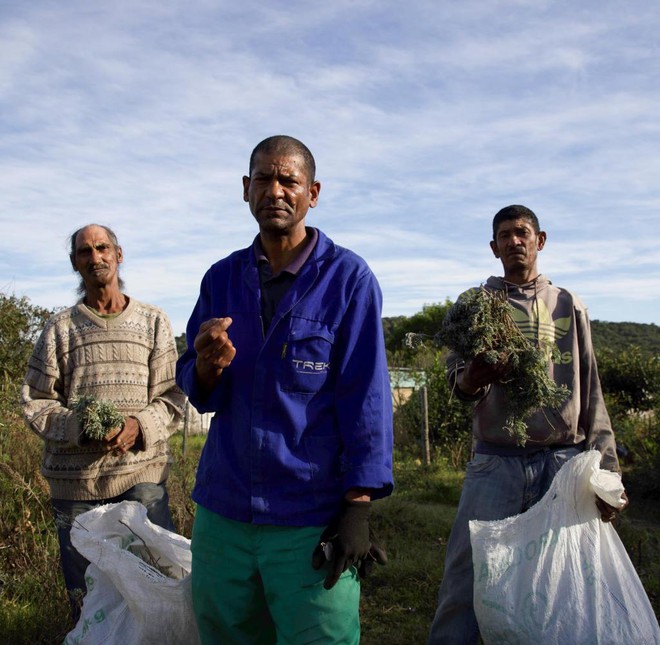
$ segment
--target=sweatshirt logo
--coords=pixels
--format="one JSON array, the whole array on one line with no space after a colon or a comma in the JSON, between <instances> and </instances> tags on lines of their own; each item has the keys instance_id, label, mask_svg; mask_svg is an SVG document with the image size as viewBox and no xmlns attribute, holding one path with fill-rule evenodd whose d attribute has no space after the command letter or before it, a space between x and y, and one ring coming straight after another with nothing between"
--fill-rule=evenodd
<instances>
[{"instance_id":1,"label":"sweatshirt logo","mask_svg":"<svg viewBox=\"0 0 660 645\"><path fill-rule=\"evenodd\" d=\"M533 305L532 312L528 313L513 306L511 314L513 319L525 337L534 342L538 342L541 348L545 348L548 354L556 364L567 364L573 361L572 351L560 352L556 341L565 337L571 329L571 316L553 320L551 314L543 300L537 299Z\"/></svg>"}]
</instances>

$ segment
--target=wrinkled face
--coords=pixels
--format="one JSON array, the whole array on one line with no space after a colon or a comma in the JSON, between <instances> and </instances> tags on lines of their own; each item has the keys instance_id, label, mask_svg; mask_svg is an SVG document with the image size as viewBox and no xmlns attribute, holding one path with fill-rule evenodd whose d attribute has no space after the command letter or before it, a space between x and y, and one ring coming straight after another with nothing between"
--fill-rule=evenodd
<instances>
[{"instance_id":1,"label":"wrinkled face","mask_svg":"<svg viewBox=\"0 0 660 645\"><path fill-rule=\"evenodd\" d=\"M319 181L310 182L303 159L300 155L277 153L257 153L250 177L243 176L244 200L249 203L250 209L258 223L261 232L286 236L292 235L304 228L304 221L308 209L316 206L320 189Z\"/></svg>"},{"instance_id":2,"label":"wrinkled face","mask_svg":"<svg viewBox=\"0 0 660 645\"><path fill-rule=\"evenodd\" d=\"M538 253L543 248L547 235L542 231L537 234L531 222L523 217L513 220L503 221L498 227L495 240L490 242L491 248L495 256L501 260L506 275L535 269Z\"/></svg>"},{"instance_id":3,"label":"wrinkled face","mask_svg":"<svg viewBox=\"0 0 660 645\"><path fill-rule=\"evenodd\" d=\"M79 232L76 238L75 246L74 269L79 272L87 288L98 288L111 285L114 281L118 281L118 266L123 260L121 247L115 247L105 230L98 226L90 226Z\"/></svg>"}]
</instances>

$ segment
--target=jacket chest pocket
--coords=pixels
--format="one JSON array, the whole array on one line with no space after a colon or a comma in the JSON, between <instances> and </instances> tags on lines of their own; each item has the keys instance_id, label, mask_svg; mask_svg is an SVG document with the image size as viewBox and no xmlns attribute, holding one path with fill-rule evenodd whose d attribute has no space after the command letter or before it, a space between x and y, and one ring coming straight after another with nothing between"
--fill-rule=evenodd
<instances>
[{"instance_id":1,"label":"jacket chest pocket","mask_svg":"<svg viewBox=\"0 0 660 645\"><path fill-rule=\"evenodd\" d=\"M282 348L280 370L280 386L282 391L298 393L314 393L320 391L324 385L328 383L332 367L333 348L335 337L333 332L325 325L318 322L293 319L287 340Z\"/></svg>"}]
</instances>

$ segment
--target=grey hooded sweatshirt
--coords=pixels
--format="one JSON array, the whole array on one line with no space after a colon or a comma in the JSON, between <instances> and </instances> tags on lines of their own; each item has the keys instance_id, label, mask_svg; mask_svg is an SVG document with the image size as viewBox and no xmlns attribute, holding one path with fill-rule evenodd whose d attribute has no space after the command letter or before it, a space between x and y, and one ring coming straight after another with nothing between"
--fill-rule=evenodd
<instances>
[{"instance_id":1,"label":"grey hooded sweatshirt","mask_svg":"<svg viewBox=\"0 0 660 645\"><path fill-rule=\"evenodd\" d=\"M585 449L598 449L602 454L601 468L614 471L619 471L615 440L609 416L604 403L591 339L590 326L586 308L578 298L567 290L556 287L541 274L534 281L521 285L512 284L492 275L484 286L491 290L505 291L509 302L515 310L513 316L521 331L532 342L547 340L556 345L555 359L549 359L548 372L557 384L566 384L571 394L558 409L544 408L533 414L527 421L528 441L523 449L516 448L516 440L503 429L507 413L506 395L501 385L494 383L469 397L454 387L454 392L462 399L476 402L473 413L473 433L478 453L480 443L486 442L491 449L501 446L505 451L512 449L519 455L546 447L569 446L584 443ZM454 352L449 354L447 361L449 383L453 385L464 366L464 360Z\"/></svg>"}]
</instances>

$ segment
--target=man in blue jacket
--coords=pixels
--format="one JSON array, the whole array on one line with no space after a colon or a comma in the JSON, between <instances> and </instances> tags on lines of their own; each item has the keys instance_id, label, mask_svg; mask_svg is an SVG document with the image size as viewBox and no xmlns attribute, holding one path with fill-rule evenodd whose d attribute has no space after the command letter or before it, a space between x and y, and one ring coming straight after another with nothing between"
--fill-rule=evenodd
<instances>
[{"instance_id":1,"label":"man in blue jacket","mask_svg":"<svg viewBox=\"0 0 660 645\"><path fill-rule=\"evenodd\" d=\"M372 542L369 527L371 500L386 496L392 491L392 422L391 399L381 320L381 293L376 279L362 258L338 246L318 230L305 225L306 212L317 205L320 189L312 154L299 140L277 135L259 143L250 157L249 176L243 177L243 195L260 228L252 246L235 252L212 266L204 276L198 300L187 327L188 348L177 364L177 381L199 411L215 413L199 465L193 499L198 503L192 539L193 566L192 573L193 601L200 634L204 643L359 643L359 575L373 562L385 563L385 553Z\"/></svg>"}]
</instances>

